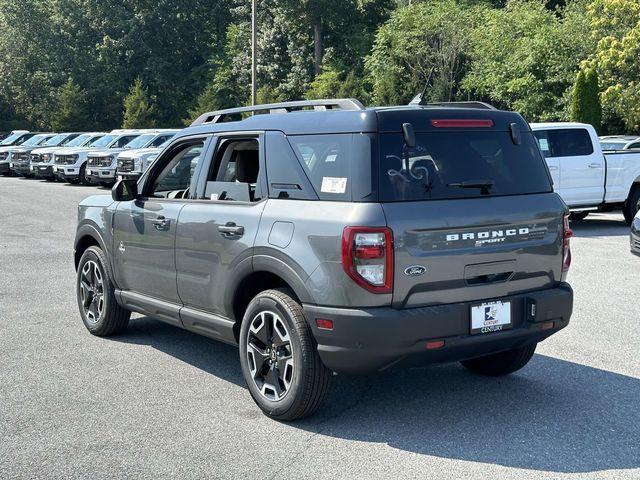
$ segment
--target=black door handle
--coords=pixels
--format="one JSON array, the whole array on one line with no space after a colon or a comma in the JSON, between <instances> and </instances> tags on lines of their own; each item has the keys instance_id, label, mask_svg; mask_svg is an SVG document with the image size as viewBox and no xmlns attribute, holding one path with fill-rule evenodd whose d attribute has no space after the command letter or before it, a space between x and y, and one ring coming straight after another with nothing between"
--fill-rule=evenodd
<instances>
[{"instance_id":1,"label":"black door handle","mask_svg":"<svg viewBox=\"0 0 640 480\"><path fill-rule=\"evenodd\" d=\"M170 226L170 220L166 219L164 216L160 215L157 218L151 221L155 228L159 231L164 231L169 230Z\"/></svg>"},{"instance_id":2,"label":"black door handle","mask_svg":"<svg viewBox=\"0 0 640 480\"><path fill-rule=\"evenodd\" d=\"M233 222L229 222L225 224L227 225L222 225L218 227L218 231L226 238L243 236L244 232L244 226L238 226Z\"/></svg>"}]
</instances>

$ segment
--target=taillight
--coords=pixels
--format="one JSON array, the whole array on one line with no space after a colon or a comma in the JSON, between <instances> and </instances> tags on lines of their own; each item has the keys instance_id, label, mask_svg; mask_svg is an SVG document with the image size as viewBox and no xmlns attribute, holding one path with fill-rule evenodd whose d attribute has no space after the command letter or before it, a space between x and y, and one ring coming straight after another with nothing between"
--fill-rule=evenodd
<instances>
[{"instance_id":1,"label":"taillight","mask_svg":"<svg viewBox=\"0 0 640 480\"><path fill-rule=\"evenodd\" d=\"M570 227L569 222L569 213L565 213L563 220L563 256L562 273L561 280L563 281L566 279L571 263L572 258L571 254L570 243L570 239L573 235L573 232Z\"/></svg>"},{"instance_id":2,"label":"taillight","mask_svg":"<svg viewBox=\"0 0 640 480\"><path fill-rule=\"evenodd\" d=\"M374 293L391 293L393 284L393 241L391 228L383 227L346 227L343 232L342 245L342 262L345 272L360 286Z\"/></svg>"}]
</instances>

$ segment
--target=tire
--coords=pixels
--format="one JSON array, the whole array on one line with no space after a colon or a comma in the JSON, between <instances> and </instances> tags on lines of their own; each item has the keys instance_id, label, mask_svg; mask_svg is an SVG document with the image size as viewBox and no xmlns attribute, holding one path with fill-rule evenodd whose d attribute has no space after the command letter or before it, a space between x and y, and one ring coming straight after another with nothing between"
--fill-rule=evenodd
<instances>
[{"instance_id":1,"label":"tire","mask_svg":"<svg viewBox=\"0 0 640 480\"><path fill-rule=\"evenodd\" d=\"M579 212L571 212L568 218L572 221L581 221L585 219L589 214L591 212L586 211L583 211Z\"/></svg>"},{"instance_id":2,"label":"tire","mask_svg":"<svg viewBox=\"0 0 640 480\"><path fill-rule=\"evenodd\" d=\"M81 167L79 171L78 182L82 184L83 185L87 186L91 184L90 180L86 177L86 163L81 166Z\"/></svg>"},{"instance_id":3,"label":"tire","mask_svg":"<svg viewBox=\"0 0 640 480\"><path fill-rule=\"evenodd\" d=\"M263 291L250 302L243 319L239 339L241 368L252 398L265 415L280 421L291 421L311 415L323 404L328 394L333 375L331 371L324 366L318 354L315 341L303 313L301 305L293 299L292 291L279 289Z\"/></svg>"},{"instance_id":4,"label":"tire","mask_svg":"<svg viewBox=\"0 0 640 480\"><path fill-rule=\"evenodd\" d=\"M638 211L638 203L640 200L640 186L636 185L631 192L623 208L623 213L625 221L627 225L631 225L635 216Z\"/></svg>"},{"instance_id":5,"label":"tire","mask_svg":"<svg viewBox=\"0 0 640 480\"><path fill-rule=\"evenodd\" d=\"M521 369L530 361L535 351L537 344L532 344L518 348L485 356L467 360L460 362L463 366L472 372L481 375L493 377L508 375Z\"/></svg>"},{"instance_id":6,"label":"tire","mask_svg":"<svg viewBox=\"0 0 640 480\"><path fill-rule=\"evenodd\" d=\"M114 292L115 291L107 265L107 260L103 252L99 247L91 246L83 253L78 266L76 286L77 300L81 317L86 328L91 334L102 337L119 334L127 328L131 313L118 305ZM95 294L100 291L100 295Z\"/></svg>"}]
</instances>

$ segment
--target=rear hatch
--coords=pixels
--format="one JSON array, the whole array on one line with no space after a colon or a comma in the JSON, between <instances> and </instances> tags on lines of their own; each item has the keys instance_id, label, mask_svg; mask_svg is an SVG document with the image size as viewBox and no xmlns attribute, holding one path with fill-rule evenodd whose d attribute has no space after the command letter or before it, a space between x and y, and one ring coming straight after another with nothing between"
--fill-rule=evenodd
<instances>
[{"instance_id":1,"label":"rear hatch","mask_svg":"<svg viewBox=\"0 0 640 480\"><path fill-rule=\"evenodd\" d=\"M380 196L388 225L393 230L395 254L393 305L397 308L486 300L555 286L561 280L563 256L563 217L566 207L560 198L554 193L546 166L528 126L519 115L506 112L462 111L450 122L452 114L440 112L424 112L415 122L415 146L408 146L401 131L380 133Z\"/></svg>"}]
</instances>

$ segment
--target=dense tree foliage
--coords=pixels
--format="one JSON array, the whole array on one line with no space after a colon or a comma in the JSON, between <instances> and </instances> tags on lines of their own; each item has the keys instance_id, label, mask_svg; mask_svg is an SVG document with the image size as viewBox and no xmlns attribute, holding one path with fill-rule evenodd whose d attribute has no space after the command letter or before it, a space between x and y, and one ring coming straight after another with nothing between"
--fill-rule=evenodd
<instances>
[{"instance_id":1,"label":"dense tree foliage","mask_svg":"<svg viewBox=\"0 0 640 480\"><path fill-rule=\"evenodd\" d=\"M435 101L478 99L521 112L529 120L566 120L572 118L575 84L579 71L597 73L599 89L590 95L602 102L602 132L640 130L640 2L631 0L258 0L258 99L262 102L352 95L369 104L405 103L426 87L426 98ZM72 129L81 123L87 128L108 129L125 124L171 126L187 123L204 111L249 103L251 57L250 0L100 0L0 0L0 130L21 126L42 129ZM128 105L136 98L136 107Z\"/></svg>"},{"instance_id":2,"label":"dense tree foliage","mask_svg":"<svg viewBox=\"0 0 640 480\"><path fill-rule=\"evenodd\" d=\"M571 114L571 120L586 123L593 125L596 130L599 130L602 122L602 112L600 96L598 76L596 70L592 68L587 70L581 70L578 74L572 93Z\"/></svg>"},{"instance_id":3,"label":"dense tree foliage","mask_svg":"<svg viewBox=\"0 0 640 480\"><path fill-rule=\"evenodd\" d=\"M141 78L137 77L124 101L123 128L151 128L156 126L156 116L154 106L152 102L155 98L151 99L146 88L143 86Z\"/></svg>"}]
</instances>

